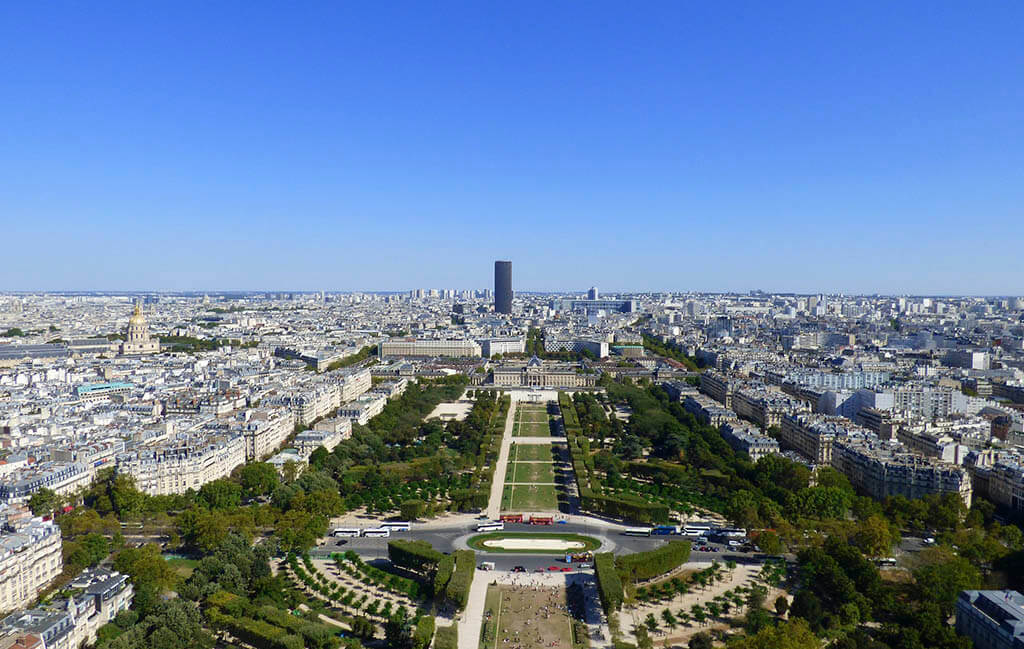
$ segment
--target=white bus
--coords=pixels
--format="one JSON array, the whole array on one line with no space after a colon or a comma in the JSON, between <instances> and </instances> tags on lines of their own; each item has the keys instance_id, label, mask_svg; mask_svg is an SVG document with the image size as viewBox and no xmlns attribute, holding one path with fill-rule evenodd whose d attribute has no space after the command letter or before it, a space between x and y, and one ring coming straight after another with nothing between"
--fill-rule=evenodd
<instances>
[{"instance_id":1,"label":"white bus","mask_svg":"<svg viewBox=\"0 0 1024 649\"><path fill-rule=\"evenodd\" d=\"M362 530L362 536L370 538L385 538L390 537L391 530L385 527L378 527L376 528L367 528Z\"/></svg>"},{"instance_id":2,"label":"white bus","mask_svg":"<svg viewBox=\"0 0 1024 649\"><path fill-rule=\"evenodd\" d=\"M412 524L409 522L382 522L379 527L388 529L393 532L406 531L410 531Z\"/></svg>"},{"instance_id":3,"label":"white bus","mask_svg":"<svg viewBox=\"0 0 1024 649\"><path fill-rule=\"evenodd\" d=\"M626 528L623 532L624 535L635 536L651 536L652 528L648 527L637 527L633 528Z\"/></svg>"},{"instance_id":4,"label":"white bus","mask_svg":"<svg viewBox=\"0 0 1024 649\"><path fill-rule=\"evenodd\" d=\"M497 531L504 531L504 522L498 521L490 521L477 524L476 529L477 532Z\"/></svg>"},{"instance_id":5,"label":"white bus","mask_svg":"<svg viewBox=\"0 0 1024 649\"><path fill-rule=\"evenodd\" d=\"M332 536L337 537L360 537L360 528L337 528L332 531Z\"/></svg>"},{"instance_id":6,"label":"white bus","mask_svg":"<svg viewBox=\"0 0 1024 649\"><path fill-rule=\"evenodd\" d=\"M711 531L711 525L700 523L686 523L682 529L681 534L687 537L696 538L709 535Z\"/></svg>"}]
</instances>

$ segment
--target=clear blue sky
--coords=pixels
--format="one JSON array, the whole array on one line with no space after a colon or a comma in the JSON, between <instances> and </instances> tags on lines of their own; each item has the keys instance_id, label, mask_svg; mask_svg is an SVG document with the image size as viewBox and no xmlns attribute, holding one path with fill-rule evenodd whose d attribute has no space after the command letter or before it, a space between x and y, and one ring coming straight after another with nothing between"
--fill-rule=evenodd
<instances>
[{"instance_id":1,"label":"clear blue sky","mask_svg":"<svg viewBox=\"0 0 1024 649\"><path fill-rule=\"evenodd\" d=\"M561 2L373 3L178 2L0 2L0 290L87 289L391 289L489 286L493 259L513 259L516 289L735 290L1024 294L1024 2L689 3Z\"/></svg>"}]
</instances>

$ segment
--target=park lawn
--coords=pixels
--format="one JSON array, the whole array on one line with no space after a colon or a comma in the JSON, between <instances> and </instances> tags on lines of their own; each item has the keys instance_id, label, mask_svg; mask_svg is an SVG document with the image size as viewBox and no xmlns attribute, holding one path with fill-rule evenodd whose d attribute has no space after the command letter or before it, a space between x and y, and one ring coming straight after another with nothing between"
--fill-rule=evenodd
<instances>
[{"instance_id":1,"label":"park lawn","mask_svg":"<svg viewBox=\"0 0 1024 649\"><path fill-rule=\"evenodd\" d=\"M518 462L513 465L511 473L511 478L506 482L521 483L556 483L553 467L550 462Z\"/></svg>"},{"instance_id":2,"label":"park lawn","mask_svg":"<svg viewBox=\"0 0 1024 649\"><path fill-rule=\"evenodd\" d=\"M542 437L546 437L551 436L551 427L547 421L541 422L534 422L524 421L515 425L513 429L513 436Z\"/></svg>"},{"instance_id":3,"label":"park lawn","mask_svg":"<svg viewBox=\"0 0 1024 649\"><path fill-rule=\"evenodd\" d=\"M553 454L551 445L545 444L513 444L510 456L510 461L516 462L531 461L551 461Z\"/></svg>"},{"instance_id":4,"label":"park lawn","mask_svg":"<svg viewBox=\"0 0 1024 649\"><path fill-rule=\"evenodd\" d=\"M178 558L166 559L166 562L170 568L176 572L182 580L188 579L192 574L199 561L194 559Z\"/></svg>"},{"instance_id":5,"label":"park lawn","mask_svg":"<svg viewBox=\"0 0 1024 649\"><path fill-rule=\"evenodd\" d=\"M558 511L557 487L553 485L516 485L511 498L510 510L521 511Z\"/></svg>"},{"instance_id":6,"label":"park lawn","mask_svg":"<svg viewBox=\"0 0 1024 649\"><path fill-rule=\"evenodd\" d=\"M502 497L500 507L501 510L505 511L511 509L513 491L514 491L513 487L507 484L506 484L503 489Z\"/></svg>"},{"instance_id":7,"label":"park lawn","mask_svg":"<svg viewBox=\"0 0 1024 649\"><path fill-rule=\"evenodd\" d=\"M489 586L485 602L485 629L490 629L492 637L488 637L486 642L481 642L480 646L485 649L516 646L522 649L546 649L552 647L571 649L572 645L570 618L565 610L566 597L565 588L536 590L528 589L516 590L513 586ZM498 596L492 596L492 591L496 592Z\"/></svg>"}]
</instances>

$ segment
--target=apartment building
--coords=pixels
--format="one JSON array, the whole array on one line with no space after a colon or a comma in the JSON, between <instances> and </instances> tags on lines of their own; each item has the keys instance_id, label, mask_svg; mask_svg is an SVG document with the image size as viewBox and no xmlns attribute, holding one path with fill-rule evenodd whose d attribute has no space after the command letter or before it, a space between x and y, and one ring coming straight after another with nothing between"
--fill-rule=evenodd
<instances>
[{"instance_id":1,"label":"apartment building","mask_svg":"<svg viewBox=\"0 0 1024 649\"><path fill-rule=\"evenodd\" d=\"M351 437L352 427L352 420L346 417L340 417L318 422L313 430L304 431L296 436L293 441L293 445L304 458L308 459L312 452L322 446L328 451L332 451L340 442Z\"/></svg>"},{"instance_id":2,"label":"apartment building","mask_svg":"<svg viewBox=\"0 0 1024 649\"><path fill-rule=\"evenodd\" d=\"M257 408L248 413L249 417L243 428L247 461L257 461L275 452L293 431L295 423L295 414L286 408Z\"/></svg>"},{"instance_id":3,"label":"apartment building","mask_svg":"<svg viewBox=\"0 0 1024 649\"><path fill-rule=\"evenodd\" d=\"M774 439L761 433L761 430L754 426L736 421L730 421L722 424L719 430L721 435L735 451L747 454L752 462L756 462L762 457L772 454L780 454L780 448L778 442Z\"/></svg>"},{"instance_id":4,"label":"apartment building","mask_svg":"<svg viewBox=\"0 0 1024 649\"><path fill-rule=\"evenodd\" d=\"M971 639L976 649L1024 649L1024 595L1013 590L991 591L970 590L960 592L956 604L956 629L959 634Z\"/></svg>"},{"instance_id":5,"label":"apartment building","mask_svg":"<svg viewBox=\"0 0 1024 649\"><path fill-rule=\"evenodd\" d=\"M189 489L197 490L204 484L229 475L233 469L246 461L246 437L234 430L227 433L195 436L183 434L165 442L132 448L117 457L117 471L133 476L139 489L151 495L166 495L183 493Z\"/></svg>"},{"instance_id":6,"label":"apartment building","mask_svg":"<svg viewBox=\"0 0 1024 649\"><path fill-rule=\"evenodd\" d=\"M355 423L365 426L371 418L381 413L387 402L387 398L383 396L367 394L362 396L355 400L344 404L338 409L338 416L349 418Z\"/></svg>"},{"instance_id":7,"label":"apartment building","mask_svg":"<svg viewBox=\"0 0 1024 649\"><path fill-rule=\"evenodd\" d=\"M0 632L6 637L36 636L42 640L41 646L46 648L75 649L96 643L97 629L113 620L117 613L130 607L133 600L134 591L128 577L119 573L98 568L85 570L68 585L79 590L78 594L65 600L58 600L42 608L18 611L0 621Z\"/></svg>"},{"instance_id":8,"label":"apartment building","mask_svg":"<svg viewBox=\"0 0 1024 649\"><path fill-rule=\"evenodd\" d=\"M770 389L762 384L752 382L741 386L733 392L731 400L732 408L738 416L745 418L754 422L765 429L781 425L782 418L786 415L811 411L809 405L805 402L788 396L776 390Z\"/></svg>"},{"instance_id":9,"label":"apartment building","mask_svg":"<svg viewBox=\"0 0 1024 649\"><path fill-rule=\"evenodd\" d=\"M697 420L706 425L718 427L730 421L737 421L735 413L731 410L722 406L716 401L706 396L698 394L686 397L683 403L684 409L693 415Z\"/></svg>"},{"instance_id":10,"label":"apartment building","mask_svg":"<svg viewBox=\"0 0 1024 649\"><path fill-rule=\"evenodd\" d=\"M10 611L29 605L44 588L60 575L63 568L61 532L54 522L31 517L26 510L3 507L0 511L4 523L0 536L0 611Z\"/></svg>"},{"instance_id":11,"label":"apartment building","mask_svg":"<svg viewBox=\"0 0 1024 649\"><path fill-rule=\"evenodd\" d=\"M49 489L60 495L70 494L88 486L92 478L92 474L88 466L80 462L65 463L61 462L45 462L30 465L9 475L0 486L0 501L10 503L27 501L33 493L43 488Z\"/></svg>"},{"instance_id":12,"label":"apartment building","mask_svg":"<svg viewBox=\"0 0 1024 649\"><path fill-rule=\"evenodd\" d=\"M784 416L781 423L781 444L783 448L796 451L817 464L828 464L831 460L833 443L837 436L860 430L847 419L819 414L797 414Z\"/></svg>"},{"instance_id":13,"label":"apartment building","mask_svg":"<svg viewBox=\"0 0 1024 649\"><path fill-rule=\"evenodd\" d=\"M473 340L441 340L405 338L384 341L379 344L379 355L381 357L480 357L482 353L481 346Z\"/></svg>"},{"instance_id":14,"label":"apartment building","mask_svg":"<svg viewBox=\"0 0 1024 649\"><path fill-rule=\"evenodd\" d=\"M913 500L931 494L956 493L967 507L971 507L972 487L970 476L964 468L910 453L897 442L880 440L870 432L852 432L837 435L832 443L831 465L848 478L853 486L878 500L897 495Z\"/></svg>"},{"instance_id":15,"label":"apartment building","mask_svg":"<svg viewBox=\"0 0 1024 649\"><path fill-rule=\"evenodd\" d=\"M714 399L727 408L732 408L733 391L736 386L736 382L716 371L704 371L700 376L700 391Z\"/></svg>"}]
</instances>

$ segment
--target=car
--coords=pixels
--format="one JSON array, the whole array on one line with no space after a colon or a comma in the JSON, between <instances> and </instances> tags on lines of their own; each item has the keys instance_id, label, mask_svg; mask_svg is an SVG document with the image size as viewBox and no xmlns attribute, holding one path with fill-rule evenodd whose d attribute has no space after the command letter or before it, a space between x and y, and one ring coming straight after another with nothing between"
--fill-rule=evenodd
<instances>
[{"instance_id":1,"label":"car","mask_svg":"<svg viewBox=\"0 0 1024 649\"><path fill-rule=\"evenodd\" d=\"M934 538L932 537L928 537L923 539L923 544L926 545L934 545L936 542Z\"/></svg>"},{"instance_id":2,"label":"car","mask_svg":"<svg viewBox=\"0 0 1024 649\"><path fill-rule=\"evenodd\" d=\"M526 572L526 568L524 566L518 565L512 569L513 574L514 573L521 573Z\"/></svg>"},{"instance_id":3,"label":"car","mask_svg":"<svg viewBox=\"0 0 1024 649\"><path fill-rule=\"evenodd\" d=\"M593 568L592 564L586 563L582 563L577 567L580 569L589 569Z\"/></svg>"},{"instance_id":4,"label":"car","mask_svg":"<svg viewBox=\"0 0 1024 649\"><path fill-rule=\"evenodd\" d=\"M568 523L569 522L565 520L564 520L557 521L557 524L563 524L563 525Z\"/></svg>"},{"instance_id":5,"label":"car","mask_svg":"<svg viewBox=\"0 0 1024 649\"><path fill-rule=\"evenodd\" d=\"M542 573L546 571L542 568L538 568L533 571L536 573Z\"/></svg>"},{"instance_id":6,"label":"car","mask_svg":"<svg viewBox=\"0 0 1024 649\"><path fill-rule=\"evenodd\" d=\"M565 573L573 571L571 567L562 567L561 570L561 572Z\"/></svg>"},{"instance_id":7,"label":"car","mask_svg":"<svg viewBox=\"0 0 1024 649\"><path fill-rule=\"evenodd\" d=\"M713 547L712 546L711 551L715 553L719 552L719 548L715 547Z\"/></svg>"},{"instance_id":8,"label":"car","mask_svg":"<svg viewBox=\"0 0 1024 649\"><path fill-rule=\"evenodd\" d=\"M552 572L557 571L561 569L559 566L552 565L547 568L547 570Z\"/></svg>"}]
</instances>

